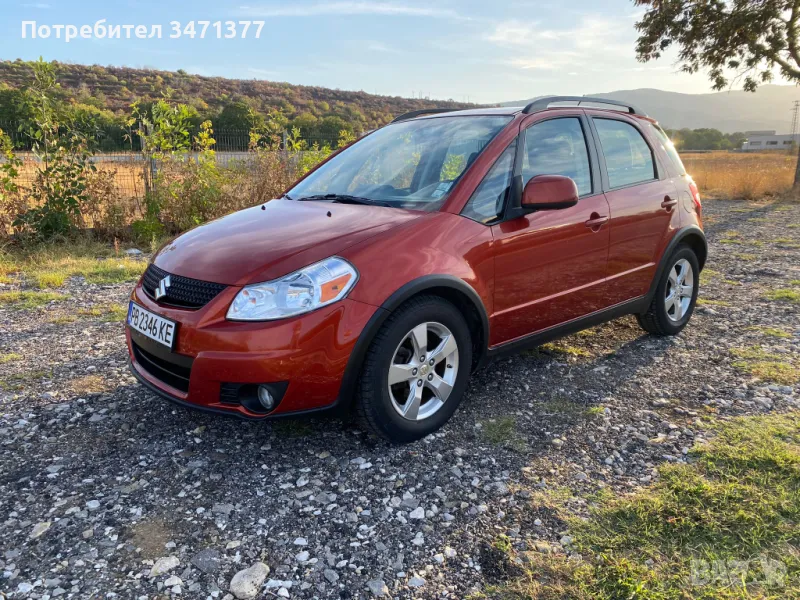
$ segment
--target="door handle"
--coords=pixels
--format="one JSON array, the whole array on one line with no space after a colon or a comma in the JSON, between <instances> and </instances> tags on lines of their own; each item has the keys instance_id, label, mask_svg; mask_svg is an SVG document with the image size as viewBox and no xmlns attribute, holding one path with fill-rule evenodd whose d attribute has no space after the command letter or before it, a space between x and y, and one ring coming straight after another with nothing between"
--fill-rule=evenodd
<instances>
[{"instance_id":1,"label":"door handle","mask_svg":"<svg viewBox=\"0 0 800 600\"><path fill-rule=\"evenodd\" d=\"M667 194L661 204L661 207L667 210L668 211L672 209L678 202L678 200L670 198Z\"/></svg>"},{"instance_id":2,"label":"door handle","mask_svg":"<svg viewBox=\"0 0 800 600\"><path fill-rule=\"evenodd\" d=\"M591 229L598 228L610 220L608 216L601 216L596 213L593 213L590 219L585 222L586 227L593 228Z\"/></svg>"}]
</instances>

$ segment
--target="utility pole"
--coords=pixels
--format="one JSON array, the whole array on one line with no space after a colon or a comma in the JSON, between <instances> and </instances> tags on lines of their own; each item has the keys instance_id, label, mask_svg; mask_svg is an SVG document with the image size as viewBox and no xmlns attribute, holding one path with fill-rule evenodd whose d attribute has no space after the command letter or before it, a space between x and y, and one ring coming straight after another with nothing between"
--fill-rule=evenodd
<instances>
[{"instance_id":1,"label":"utility pole","mask_svg":"<svg viewBox=\"0 0 800 600\"><path fill-rule=\"evenodd\" d=\"M800 101L795 99L793 106L792 131L791 131L792 141L798 154L798 160L796 165L794 181L794 188L797 189L800 185L800 145L797 140L798 114L800 111Z\"/></svg>"}]
</instances>

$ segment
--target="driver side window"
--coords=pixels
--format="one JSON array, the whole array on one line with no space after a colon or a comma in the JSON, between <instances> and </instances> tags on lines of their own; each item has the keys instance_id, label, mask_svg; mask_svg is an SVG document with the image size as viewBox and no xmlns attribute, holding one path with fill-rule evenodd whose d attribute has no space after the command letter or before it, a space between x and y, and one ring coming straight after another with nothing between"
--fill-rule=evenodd
<instances>
[{"instance_id":1,"label":"driver side window","mask_svg":"<svg viewBox=\"0 0 800 600\"><path fill-rule=\"evenodd\" d=\"M591 172L586 142L580 120L574 116L543 121L535 124L526 130L522 169L523 179L523 186L532 178L538 175L558 175L570 177L576 183L580 197L592 192Z\"/></svg>"}]
</instances>

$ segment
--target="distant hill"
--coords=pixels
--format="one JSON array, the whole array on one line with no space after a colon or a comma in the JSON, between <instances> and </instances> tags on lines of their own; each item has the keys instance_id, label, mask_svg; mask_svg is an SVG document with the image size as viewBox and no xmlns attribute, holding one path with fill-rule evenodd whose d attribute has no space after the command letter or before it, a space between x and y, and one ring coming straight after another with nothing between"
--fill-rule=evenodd
<instances>
[{"instance_id":1,"label":"distant hill","mask_svg":"<svg viewBox=\"0 0 800 600\"><path fill-rule=\"evenodd\" d=\"M408 111L439 106L450 108L467 108L475 105L452 101L438 101L376 95L360 91L349 91L260 80L242 80L194 75L180 70L175 72L136 68L58 63L58 78L65 101L91 105L117 115L130 114L130 104L137 100L145 101L158 99L168 94L172 100L194 106L201 115L214 115L233 102L242 101L264 116L274 109L279 109L290 120L305 112L318 118L337 116L352 124L355 130L371 129L390 121L393 117ZM3 107L1 92L17 90L30 83L32 74L31 63L20 60L0 61L0 120L14 120L13 107Z\"/></svg>"},{"instance_id":2,"label":"distant hill","mask_svg":"<svg viewBox=\"0 0 800 600\"><path fill-rule=\"evenodd\" d=\"M793 102L800 99L800 88L792 85L763 85L754 93L736 91L699 94L685 94L653 89L620 90L608 93L586 94L593 96L630 102L658 120L662 126L673 129L690 128L714 128L726 133L760 130L775 130L779 133L790 133L791 129ZM501 103L505 106L524 105L534 99Z\"/></svg>"}]
</instances>

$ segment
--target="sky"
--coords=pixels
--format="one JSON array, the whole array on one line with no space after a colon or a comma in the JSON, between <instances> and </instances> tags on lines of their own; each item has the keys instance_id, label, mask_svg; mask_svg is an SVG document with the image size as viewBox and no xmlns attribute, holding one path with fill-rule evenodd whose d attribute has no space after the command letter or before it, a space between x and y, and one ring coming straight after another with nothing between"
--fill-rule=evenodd
<instances>
[{"instance_id":1,"label":"sky","mask_svg":"<svg viewBox=\"0 0 800 600\"><path fill-rule=\"evenodd\" d=\"M0 21L0 58L57 60L85 64L145 67L243 79L262 79L397 96L417 96L483 103L510 101L551 94L576 95L647 87L687 93L711 92L706 76L680 73L671 56L644 65L635 60L636 21L642 12L629 0L573 0L569 2L518 0L233 0L158 0L1 0L3 17ZM150 38L112 39L56 39L53 31L48 39L22 37L22 21L36 21L37 25L92 25L103 18L111 25L162 25L162 39ZM199 21L266 21L257 40L252 27L245 39L218 39L212 24L201 40L197 24L195 37L171 38L171 20L186 24Z\"/></svg>"}]
</instances>

